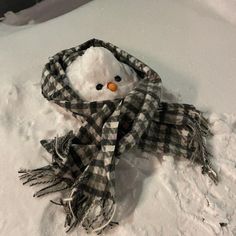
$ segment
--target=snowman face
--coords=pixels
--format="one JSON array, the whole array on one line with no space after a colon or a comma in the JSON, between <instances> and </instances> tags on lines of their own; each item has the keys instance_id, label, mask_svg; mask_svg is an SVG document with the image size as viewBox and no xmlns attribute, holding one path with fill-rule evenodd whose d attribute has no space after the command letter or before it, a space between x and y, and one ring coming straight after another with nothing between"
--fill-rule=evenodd
<instances>
[{"instance_id":1,"label":"snowman face","mask_svg":"<svg viewBox=\"0 0 236 236\"><path fill-rule=\"evenodd\" d=\"M123 98L134 88L138 81L138 78L136 73L132 68L127 65L120 62L116 59L110 51L102 47L90 47L83 55L79 57L68 67L67 71L67 75L69 79L71 86L78 94L84 101L93 101L112 100L118 98Z\"/></svg>"}]
</instances>

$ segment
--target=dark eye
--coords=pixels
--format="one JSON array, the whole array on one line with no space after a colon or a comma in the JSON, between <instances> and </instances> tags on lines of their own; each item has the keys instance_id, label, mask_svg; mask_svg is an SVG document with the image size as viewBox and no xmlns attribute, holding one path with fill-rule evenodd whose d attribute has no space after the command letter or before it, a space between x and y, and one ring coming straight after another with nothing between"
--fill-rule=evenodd
<instances>
[{"instance_id":1,"label":"dark eye","mask_svg":"<svg viewBox=\"0 0 236 236\"><path fill-rule=\"evenodd\" d=\"M103 87L103 85L101 84L97 84L96 87L97 90L101 90Z\"/></svg>"},{"instance_id":2,"label":"dark eye","mask_svg":"<svg viewBox=\"0 0 236 236\"><path fill-rule=\"evenodd\" d=\"M117 75L116 77L115 75L115 81L119 82L123 79L121 77Z\"/></svg>"}]
</instances>

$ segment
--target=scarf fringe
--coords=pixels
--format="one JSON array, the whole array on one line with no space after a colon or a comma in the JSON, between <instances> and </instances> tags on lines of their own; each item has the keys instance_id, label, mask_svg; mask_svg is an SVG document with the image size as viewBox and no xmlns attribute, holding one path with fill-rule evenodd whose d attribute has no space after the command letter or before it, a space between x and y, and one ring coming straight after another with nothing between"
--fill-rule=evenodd
<instances>
[{"instance_id":1,"label":"scarf fringe","mask_svg":"<svg viewBox=\"0 0 236 236\"><path fill-rule=\"evenodd\" d=\"M52 165L49 165L44 167L36 169L30 170L26 169L22 169L18 172L20 175L19 179L24 181L23 184L29 184L30 186L41 185L48 185L36 192L33 196L35 197L39 197L55 192L66 190L67 197L63 198L60 198L58 203L52 200L51 199L51 203L61 206L63 206L66 216L64 225L66 229L66 233L72 230L78 225L82 226L88 233L95 232L99 234L107 230L112 228L119 223L112 221L112 219L115 213L116 207L114 200L106 197L100 197L94 196L83 191L82 185L89 180L86 171L88 168L85 169L82 175L72 182L70 179L62 178L57 175L58 170Z\"/></svg>"},{"instance_id":2,"label":"scarf fringe","mask_svg":"<svg viewBox=\"0 0 236 236\"><path fill-rule=\"evenodd\" d=\"M40 197L47 194L64 190L69 188L72 184L72 180L64 178L61 177L57 175L58 170L52 165L48 165L44 167L31 170L26 169L22 169L18 172L20 175L20 180L24 180L23 185L28 184L30 185L28 186L43 185L48 185L36 192L33 196L36 197Z\"/></svg>"},{"instance_id":3,"label":"scarf fringe","mask_svg":"<svg viewBox=\"0 0 236 236\"><path fill-rule=\"evenodd\" d=\"M211 153L208 152L206 145L206 137L211 136L212 134L210 129L210 125L207 119L201 114L196 118L194 119L189 119L187 126L190 128L191 132L191 139L189 144L192 150L191 159L190 157L191 162L199 162L202 166L202 174L206 174L212 179L215 184L218 184L219 181L218 176L216 172L213 168L210 159L210 157L212 157Z\"/></svg>"},{"instance_id":4,"label":"scarf fringe","mask_svg":"<svg viewBox=\"0 0 236 236\"><path fill-rule=\"evenodd\" d=\"M69 197L69 198L60 199L60 203L64 208L66 214L65 225L66 229L67 227L66 233L72 230L78 225L82 226L86 231L88 233L97 232L95 233L99 234L105 230L112 227L118 223L112 221L113 216L114 217L116 206L113 200L105 198L88 195L84 194L81 189L73 188Z\"/></svg>"}]
</instances>

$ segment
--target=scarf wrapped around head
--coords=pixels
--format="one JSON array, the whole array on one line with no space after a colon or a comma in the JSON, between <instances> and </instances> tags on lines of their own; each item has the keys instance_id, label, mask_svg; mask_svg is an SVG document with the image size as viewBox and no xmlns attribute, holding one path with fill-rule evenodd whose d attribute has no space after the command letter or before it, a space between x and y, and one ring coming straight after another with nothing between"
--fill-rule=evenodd
<instances>
[{"instance_id":1,"label":"scarf wrapped around head","mask_svg":"<svg viewBox=\"0 0 236 236\"><path fill-rule=\"evenodd\" d=\"M109 43L96 39L92 39L74 48L63 50L50 58L43 71L41 84L43 96L68 111L72 112L75 117L83 117L84 122L76 134L73 130L64 136L55 138L51 140L42 140L41 143L52 156L52 163L44 167L32 170L20 170L21 178L32 185L46 185L33 196L38 197L61 190L63 196L58 204L64 207L66 214L66 225L69 230L79 224L89 232L99 232L113 224L112 219L116 210L115 179L115 168L120 158L121 154L135 147L142 150L159 154L170 154L175 157L180 156L202 165L202 174L206 173L217 183L217 175L211 167L209 160L209 154L205 145L205 139L210 133L207 121L199 111L192 105L161 102L162 83L159 75L148 66L128 53ZM67 67L79 56L83 55L84 51L92 46L104 47L110 51L120 62L125 63L136 71L140 79L138 85L123 99L110 100L97 102L85 102L72 89L65 72Z\"/></svg>"}]
</instances>

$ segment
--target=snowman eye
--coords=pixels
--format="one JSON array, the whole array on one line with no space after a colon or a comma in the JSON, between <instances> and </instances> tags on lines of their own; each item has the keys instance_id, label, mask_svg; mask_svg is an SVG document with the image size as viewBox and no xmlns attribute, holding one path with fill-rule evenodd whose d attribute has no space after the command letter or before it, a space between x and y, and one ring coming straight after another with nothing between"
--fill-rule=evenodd
<instances>
[{"instance_id":1,"label":"snowman eye","mask_svg":"<svg viewBox=\"0 0 236 236\"><path fill-rule=\"evenodd\" d=\"M97 84L96 87L97 90L101 90L103 87L103 85L101 84Z\"/></svg>"},{"instance_id":2,"label":"snowman eye","mask_svg":"<svg viewBox=\"0 0 236 236\"><path fill-rule=\"evenodd\" d=\"M116 77L115 75L115 81L119 82L123 79L121 77L117 75Z\"/></svg>"}]
</instances>

